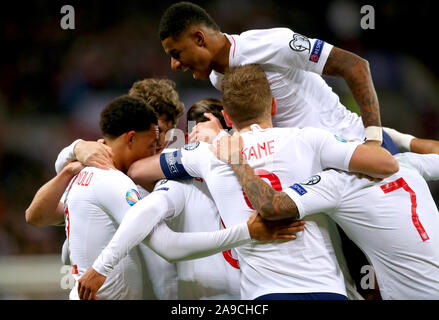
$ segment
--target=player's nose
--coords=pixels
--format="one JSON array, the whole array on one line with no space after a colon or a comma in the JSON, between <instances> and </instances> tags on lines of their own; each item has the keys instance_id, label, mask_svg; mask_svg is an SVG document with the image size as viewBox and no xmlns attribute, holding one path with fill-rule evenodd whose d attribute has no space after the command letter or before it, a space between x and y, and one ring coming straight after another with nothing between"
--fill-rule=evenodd
<instances>
[{"instance_id":1,"label":"player's nose","mask_svg":"<svg viewBox=\"0 0 439 320\"><path fill-rule=\"evenodd\" d=\"M181 62L177 60L172 57L171 58L171 66L172 70L176 71L178 70L182 70L182 64Z\"/></svg>"}]
</instances>

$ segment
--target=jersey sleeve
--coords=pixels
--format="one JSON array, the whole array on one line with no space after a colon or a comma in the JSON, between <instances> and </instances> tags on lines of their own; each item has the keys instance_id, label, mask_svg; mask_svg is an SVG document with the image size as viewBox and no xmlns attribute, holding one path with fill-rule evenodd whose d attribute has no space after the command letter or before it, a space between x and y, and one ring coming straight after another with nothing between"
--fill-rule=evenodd
<instances>
[{"instance_id":1,"label":"jersey sleeve","mask_svg":"<svg viewBox=\"0 0 439 320\"><path fill-rule=\"evenodd\" d=\"M166 214L162 215L163 219L171 219L180 214L184 209L186 201L186 192L187 186L186 184L170 180L161 180L157 182L152 193L153 194L160 194L166 197L166 200L168 204L168 207L166 211Z\"/></svg>"},{"instance_id":2,"label":"jersey sleeve","mask_svg":"<svg viewBox=\"0 0 439 320\"><path fill-rule=\"evenodd\" d=\"M160 156L160 166L166 178L172 180L187 179L191 177L205 177L208 171L209 158L213 156L212 152L208 148L209 144L202 142L196 142L185 146L173 152L163 153Z\"/></svg>"},{"instance_id":3,"label":"jersey sleeve","mask_svg":"<svg viewBox=\"0 0 439 320\"><path fill-rule=\"evenodd\" d=\"M295 203L299 211L300 219L312 214L324 212L329 213L333 212L338 206L340 202L341 196L340 190L343 190L344 186L338 184L337 176L339 173L333 170L327 170L319 173L311 177L306 181L301 183L296 183L283 190Z\"/></svg>"},{"instance_id":4,"label":"jersey sleeve","mask_svg":"<svg viewBox=\"0 0 439 320\"><path fill-rule=\"evenodd\" d=\"M66 165L71 161L76 160L76 158L74 152L74 148L78 142L82 141L81 139L77 139L70 145L64 148L58 155L57 159L55 163L55 169L57 174L59 174Z\"/></svg>"},{"instance_id":5,"label":"jersey sleeve","mask_svg":"<svg viewBox=\"0 0 439 320\"><path fill-rule=\"evenodd\" d=\"M321 75L325 64L333 46L321 40L306 37L287 28L276 28L265 30L253 30L241 34L243 48L237 48L237 50L242 50L242 58L241 65L252 63L279 66L283 68L293 68L313 72Z\"/></svg>"},{"instance_id":6,"label":"jersey sleeve","mask_svg":"<svg viewBox=\"0 0 439 320\"><path fill-rule=\"evenodd\" d=\"M323 129L311 128L306 128L301 132L311 144L311 146L315 154L320 160L322 168L326 169L331 168L345 171L349 171L349 164L352 156L355 150L360 143L358 142L350 141L339 137Z\"/></svg>"},{"instance_id":7,"label":"jersey sleeve","mask_svg":"<svg viewBox=\"0 0 439 320\"><path fill-rule=\"evenodd\" d=\"M439 180L439 155L435 154L418 154L407 152L396 155L397 159L401 162L407 162L419 172L423 176L426 181L432 181Z\"/></svg>"},{"instance_id":8,"label":"jersey sleeve","mask_svg":"<svg viewBox=\"0 0 439 320\"><path fill-rule=\"evenodd\" d=\"M178 191L168 193L164 190L156 190L135 204L127 211L118 229L110 242L95 261L93 267L96 271L103 275L107 276L118 262L129 253L129 251L143 241L158 223L167 217L174 216L179 208L176 204L178 200L177 196L184 198L184 193L178 195ZM173 195L175 198L171 199Z\"/></svg>"},{"instance_id":9,"label":"jersey sleeve","mask_svg":"<svg viewBox=\"0 0 439 320\"><path fill-rule=\"evenodd\" d=\"M204 257L251 242L251 238L248 230L247 223L239 224L223 230L208 232L187 232L181 233L172 231L163 221L148 237L144 242L147 245L158 254L169 262L174 262L199 258Z\"/></svg>"}]
</instances>

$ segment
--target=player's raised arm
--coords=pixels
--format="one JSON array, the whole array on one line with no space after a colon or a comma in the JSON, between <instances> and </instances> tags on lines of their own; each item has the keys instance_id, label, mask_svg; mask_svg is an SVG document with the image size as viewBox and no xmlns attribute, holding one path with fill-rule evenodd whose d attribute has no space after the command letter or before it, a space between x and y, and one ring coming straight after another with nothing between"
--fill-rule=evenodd
<instances>
[{"instance_id":1,"label":"player's raised arm","mask_svg":"<svg viewBox=\"0 0 439 320\"><path fill-rule=\"evenodd\" d=\"M379 104L376 92L373 83L368 61L360 57L355 54L336 47L333 47L328 57L323 70L323 75L338 76L344 78L350 89L360 109L363 123L366 130L366 140L379 141L380 145L382 142L382 133Z\"/></svg>"},{"instance_id":2,"label":"player's raised arm","mask_svg":"<svg viewBox=\"0 0 439 320\"><path fill-rule=\"evenodd\" d=\"M40 227L45 226L58 225L64 221L64 214L63 203L60 201L64 192L72 178L83 168L83 165L76 161L69 164L62 169L60 173L40 188L35 195L30 205L26 210L25 216L26 222L34 226Z\"/></svg>"}]
</instances>

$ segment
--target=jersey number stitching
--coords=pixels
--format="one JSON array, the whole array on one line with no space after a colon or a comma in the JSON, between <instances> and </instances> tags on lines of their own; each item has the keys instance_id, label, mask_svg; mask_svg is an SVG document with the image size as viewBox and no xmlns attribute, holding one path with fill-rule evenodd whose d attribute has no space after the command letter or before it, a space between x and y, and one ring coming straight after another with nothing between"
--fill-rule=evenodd
<instances>
[{"instance_id":1,"label":"jersey number stitching","mask_svg":"<svg viewBox=\"0 0 439 320\"><path fill-rule=\"evenodd\" d=\"M282 192L282 186L280 180L275 174L263 169L257 169L256 171L255 169L255 174L262 178L268 179L271 185L276 191L281 192ZM246 203L250 209L255 210L254 208L248 199L248 198L243 190L242 192Z\"/></svg>"},{"instance_id":2,"label":"jersey number stitching","mask_svg":"<svg viewBox=\"0 0 439 320\"><path fill-rule=\"evenodd\" d=\"M416 211L417 205L417 201L415 192L411 189L403 178L400 178L397 180L381 186L381 188L385 194L392 192L401 188L410 194L411 204L412 221L422 240L425 241L429 240L429 237L421 223L418 215Z\"/></svg>"},{"instance_id":3,"label":"jersey number stitching","mask_svg":"<svg viewBox=\"0 0 439 320\"><path fill-rule=\"evenodd\" d=\"M222 252L224 258L233 268L240 269L239 262L237 259L233 258L231 251L231 249L230 249ZM226 229L224 222L220 219L222 226Z\"/></svg>"}]
</instances>

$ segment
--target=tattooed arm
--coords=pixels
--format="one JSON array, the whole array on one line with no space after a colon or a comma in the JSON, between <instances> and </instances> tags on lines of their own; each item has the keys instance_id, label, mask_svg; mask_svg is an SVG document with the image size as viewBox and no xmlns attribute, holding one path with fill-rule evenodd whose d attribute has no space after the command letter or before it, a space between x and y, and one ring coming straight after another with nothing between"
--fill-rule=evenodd
<instances>
[{"instance_id":1,"label":"tattooed arm","mask_svg":"<svg viewBox=\"0 0 439 320\"><path fill-rule=\"evenodd\" d=\"M274 189L255 174L253 169L247 163L242 163L238 164L230 164L230 165L239 181L247 197L256 210L258 211L262 218L269 220L275 220L287 218L292 218L299 219L299 214L298 209L294 201L284 192L279 192Z\"/></svg>"},{"instance_id":2,"label":"tattooed arm","mask_svg":"<svg viewBox=\"0 0 439 320\"><path fill-rule=\"evenodd\" d=\"M243 143L241 138L237 133L233 136L226 136L217 141L216 146L210 145L211 151L222 161L228 164L233 170L249 200L253 206L259 213L261 217L267 220L276 220L288 218L299 219L299 214L298 209L294 201L284 192L279 192L274 189L255 174L253 169L246 163L241 152Z\"/></svg>"},{"instance_id":3,"label":"tattooed arm","mask_svg":"<svg viewBox=\"0 0 439 320\"><path fill-rule=\"evenodd\" d=\"M368 61L350 52L334 47L331 52L324 67L323 72L324 75L335 76L340 76L344 78L360 108L363 123L365 127L374 126L381 127L380 113L378 100L370 72Z\"/></svg>"}]
</instances>

